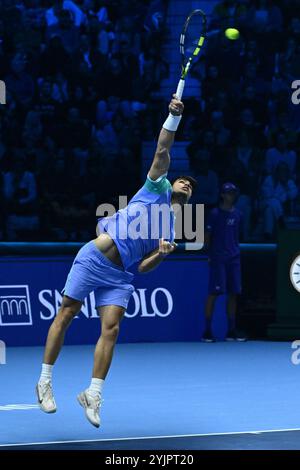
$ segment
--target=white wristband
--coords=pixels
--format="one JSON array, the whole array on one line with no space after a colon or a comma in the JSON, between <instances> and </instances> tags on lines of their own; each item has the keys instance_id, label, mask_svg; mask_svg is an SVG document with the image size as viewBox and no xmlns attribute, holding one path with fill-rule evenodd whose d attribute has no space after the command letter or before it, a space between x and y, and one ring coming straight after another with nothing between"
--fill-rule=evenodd
<instances>
[{"instance_id":1,"label":"white wristband","mask_svg":"<svg viewBox=\"0 0 300 470\"><path fill-rule=\"evenodd\" d=\"M164 129L174 132L176 132L177 129L179 125L182 115L178 116L175 116L170 113L168 117L164 123L163 126Z\"/></svg>"}]
</instances>

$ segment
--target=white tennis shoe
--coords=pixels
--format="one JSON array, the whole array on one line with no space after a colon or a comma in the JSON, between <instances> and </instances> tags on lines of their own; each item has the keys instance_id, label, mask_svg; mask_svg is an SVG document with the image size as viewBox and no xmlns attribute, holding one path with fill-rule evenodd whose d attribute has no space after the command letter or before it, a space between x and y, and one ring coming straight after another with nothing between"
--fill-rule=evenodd
<instances>
[{"instance_id":1,"label":"white tennis shoe","mask_svg":"<svg viewBox=\"0 0 300 470\"><path fill-rule=\"evenodd\" d=\"M95 396L90 393L89 393L88 389L79 394L77 397L79 404L85 409L85 413L86 417L90 423L94 426L98 428L100 425L100 409L102 401L99 395Z\"/></svg>"},{"instance_id":2,"label":"white tennis shoe","mask_svg":"<svg viewBox=\"0 0 300 470\"><path fill-rule=\"evenodd\" d=\"M52 413L56 412L57 409L55 400L53 395L52 384L51 380L49 380L39 381L36 387L36 392L40 409L46 413Z\"/></svg>"}]
</instances>

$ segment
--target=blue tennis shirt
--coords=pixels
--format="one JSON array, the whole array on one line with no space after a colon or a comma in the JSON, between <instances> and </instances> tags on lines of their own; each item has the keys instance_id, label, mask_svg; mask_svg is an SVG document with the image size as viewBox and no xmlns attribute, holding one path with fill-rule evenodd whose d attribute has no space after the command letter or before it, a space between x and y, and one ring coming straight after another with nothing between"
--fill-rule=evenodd
<instances>
[{"instance_id":1,"label":"blue tennis shirt","mask_svg":"<svg viewBox=\"0 0 300 470\"><path fill-rule=\"evenodd\" d=\"M98 224L100 232L107 232L114 241L119 251L122 261L125 270L134 263L141 260L145 255L158 248L160 237L168 241L173 242L175 237L175 229L174 231L175 217L171 205L172 187L168 179L165 174L155 181L148 176L144 185L133 197L125 208L119 210L112 216L99 219Z\"/></svg>"}]
</instances>

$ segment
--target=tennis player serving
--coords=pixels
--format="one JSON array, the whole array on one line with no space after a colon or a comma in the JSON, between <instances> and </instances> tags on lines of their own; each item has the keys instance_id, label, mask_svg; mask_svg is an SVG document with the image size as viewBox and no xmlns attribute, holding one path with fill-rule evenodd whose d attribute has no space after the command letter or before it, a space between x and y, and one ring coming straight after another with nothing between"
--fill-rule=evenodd
<instances>
[{"instance_id":1,"label":"tennis player serving","mask_svg":"<svg viewBox=\"0 0 300 470\"><path fill-rule=\"evenodd\" d=\"M98 224L100 235L82 247L75 258L63 291L62 305L49 330L44 356L41 375L36 388L40 408L48 414L57 411L52 386L52 369L62 347L66 331L74 317L78 314L85 298L90 292L94 291L96 306L101 322L101 335L95 348L93 372L90 386L78 395L78 401L85 411L86 416L90 423L96 427L100 426L100 408L103 385L112 361L113 353L119 330L119 326L134 288L131 283L134 275L126 270L133 264L139 262L138 269L142 274L153 270L176 248L174 228L174 209L188 202L196 181L190 176L180 176L171 184L166 177L170 164L170 150L174 141L175 134L185 106L175 95L169 106L169 115L160 133L154 158L144 185L130 201L127 207L118 211L115 215L101 219ZM159 209L164 206L163 219L159 216ZM138 219L139 231L132 229Z\"/></svg>"}]
</instances>

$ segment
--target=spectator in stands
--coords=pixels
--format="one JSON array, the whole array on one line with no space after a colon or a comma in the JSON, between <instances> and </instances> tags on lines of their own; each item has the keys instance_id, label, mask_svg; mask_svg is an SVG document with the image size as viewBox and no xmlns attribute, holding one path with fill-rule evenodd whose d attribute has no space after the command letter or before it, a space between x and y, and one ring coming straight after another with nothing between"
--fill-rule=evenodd
<instances>
[{"instance_id":1,"label":"spectator in stands","mask_svg":"<svg viewBox=\"0 0 300 470\"><path fill-rule=\"evenodd\" d=\"M149 3L147 14L145 18L144 25L145 29L150 32L160 32L163 30L164 24L163 25L164 19L166 6L164 1L162 0L151 0L150 5Z\"/></svg>"},{"instance_id":2,"label":"spectator in stands","mask_svg":"<svg viewBox=\"0 0 300 470\"><path fill-rule=\"evenodd\" d=\"M66 50L62 42L62 39L57 35L53 35L49 40L47 45L42 49L39 61L39 66L41 77L45 77L52 76L59 72L64 73L67 71L71 59L70 55Z\"/></svg>"},{"instance_id":3,"label":"spectator in stands","mask_svg":"<svg viewBox=\"0 0 300 470\"><path fill-rule=\"evenodd\" d=\"M212 14L212 27L218 28L219 27L225 28L233 24L242 26L245 22L248 9L248 0L245 0L238 2L234 0L224 0L219 2L214 6Z\"/></svg>"},{"instance_id":4,"label":"spectator in stands","mask_svg":"<svg viewBox=\"0 0 300 470\"><path fill-rule=\"evenodd\" d=\"M242 233L241 233L243 241L249 241L250 237L251 220L253 203L252 198L253 194L252 193L251 181L250 172L246 167L242 161L238 159L232 159L231 164L224 170L223 175L223 180L226 181L230 178L233 183L239 188L235 205L240 211L243 215L243 223L241 229Z\"/></svg>"},{"instance_id":5,"label":"spectator in stands","mask_svg":"<svg viewBox=\"0 0 300 470\"><path fill-rule=\"evenodd\" d=\"M270 0L256 0L253 5L250 9L248 16L248 20L253 30L257 33L266 32L270 32L277 33L282 31L282 16L280 8L276 5L274 1Z\"/></svg>"},{"instance_id":6,"label":"spectator in stands","mask_svg":"<svg viewBox=\"0 0 300 470\"><path fill-rule=\"evenodd\" d=\"M5 80L6 86L15 99L16 99L17 103L25 107L30 105L31 102L34 95L34 90L35 86L32 77L28 73L26 69L27 58L25 54L21 52L17 52L12 58L10 64L10 71Z\"/></svg>"},{"instance_id":7,"label":"spectator in stands","mask_svg":"<svg viewBox=\"0 0 300 470\"><path fill-rule=\"evenodd\" d=\"M224 125L224 116L222 111L216 110L211 113L211 129L214 134L215 142L217 146L221 146L224 147L229 144L230 138L230 130L226 129Z\"/></svg>"},{"instance_id":8,"label":"spectator in stands","mask_svg":"<svg viewBox=\"0 0 300 470\"><path fill-rule=\"evenodd\" d=\"M237 140L237 145L234 150L233 160L235 161L238 160L242 163L244 167L247 171L249 170L249 166L254 150L253 145L250 144L250 139L248 134L243 128L238 135Z\"/></svg>"},{"instance_id":9,"label":"spectator in stands","mask_svg":"<svg viewBox=\"0 0 300 470\"><path fill-rule=\"evenodd\" d=\"M245 64L245 69L241 77L240 82L240 86L241 90L245 89L249 86L254 87L256 97L260 100L265 101L266 97L270 90L270 85L263 75L259 75L258 70L258 65L254 62L250 61Z\"/></svg>"},{"instance_id":10,"label":"spectator in stands","mask_svg":"<svg viewBox=\"0 0 300 470\"><path fill-rule=\"evenodd\" d=\"M115 57L109 63L105 74L104 76L103 71L99 71L100 75L97 77L98 87L98 91L102 99L108 96L113 96L117 97L121 99L131 99L132 93L132 83L129 76L124 73L124 69L122 68L122 64L119 58Z\"/></svg>"},{"instance_id":11,"label":"spectator in stands","mask_svg":"<svg viewBox=\"0 0 300 470\"><path fill-rule=\"evenodd\" d=\"M240 130L246 133L249 140L257 147L264 146L265 138L263 134L262 127L257 121L256 123L253 113L250 108L245 108L240 111L239 121L238 125Z\"/></svg>"},{"instance_id":12,"label":"spectator in stands","mask_svg":"<svg viewBox=\"0 0 300 470\"><path fill-rule=\"evenodd\" d=\"M73 21L70 11L63 9L59 12L59 23L49 26L47 34L47 38L51 38L57 36L61 38L62 44L65 49L69 54L73 54L77 50L79 46L79 27Z\"/></svg>"},{"instance_id":13,"label":"spectator in stands","mask_svg":"<svg viewBox=\"0 0 300 470\"><path fill-rule=\"evenodd\" d=\"M262 124L266 124L267 120L267 106L265 100L258 99L255 88L251 85L248 84L245 89L239 104L241 109L249 109L252 111L255 121Z\"/></svg>"},{"instance_id":14,"label":"spectator in stands","mask_svg":"<svg viewBox=\"0 0 300 470\"><path fill-rule=\"evenodd\" d=\"M193 171L193 175L197 182L197 186L194 192L193 197L193 202L204 204L210 207L214 206L217 203L219 194L219 185L218 178L215 172L210 169L210 156L208 151L204 149L199 149L195 154L193 160L192 158L191 167Z\"/></svg>"},{"instance_id":15,"label":"spectator in stands","mask_svg":"<svg viewBox=\"0 0 300 470\"><path fill-rule=\"evenodd\" d=\"M86 19L85 15L81 9L71 0L52 0L52 7L48 9L45 13L46 22L48 27L55 26L59 24L61 12L64 10L68 11L72 20L72 22L75 26L79 27L85 23Z\"/></svg>"},{"instance_id":16,"label":"spectator in stands","mask_svg":"<svg viewBox=\"0 0 300 470\"><path fill-rule=\"evenodd\" d=\"M221 77L220 75L218 66L215 64L209 64L207 68L205 80L204 78L202 87L205 99L211 99L217 95L220 90L226 90L227 80L226 82L226 77Z\"/></svg>"}]
</instances>

